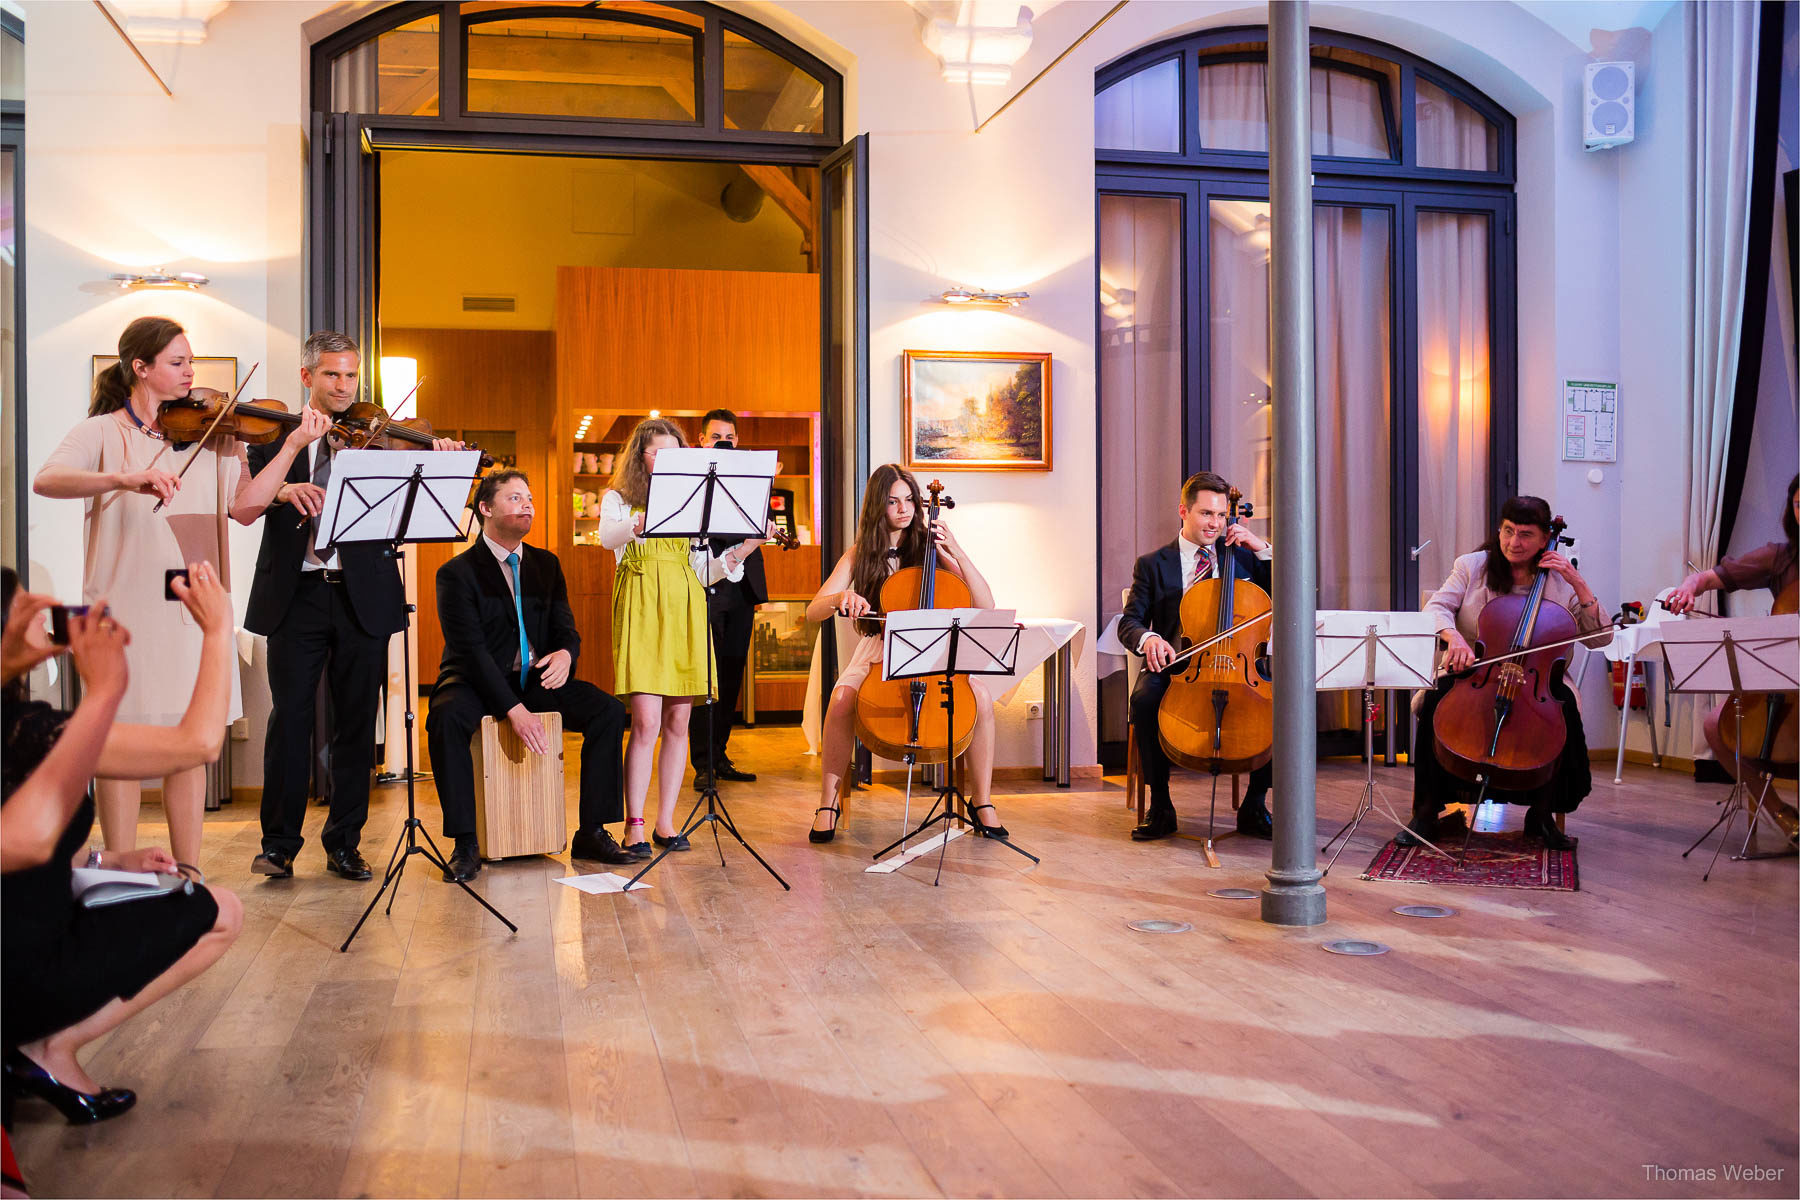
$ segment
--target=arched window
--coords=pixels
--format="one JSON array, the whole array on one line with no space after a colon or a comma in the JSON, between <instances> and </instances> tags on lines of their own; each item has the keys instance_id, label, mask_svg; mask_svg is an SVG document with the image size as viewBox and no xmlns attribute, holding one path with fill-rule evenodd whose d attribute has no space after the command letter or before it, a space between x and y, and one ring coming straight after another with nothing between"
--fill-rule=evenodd
<instances>
[{"instance_id":1,"label":"arched window","mask_svg":"<svg viewBox=\"0 0 1800 1200\"><path fill-rule=\"evenodd\" d=\"M325 40L313 49L313 110L369 115L394 128L563 133L577 121L588 135L834 149L841 141L841 80L828 66L783 38L713 5L608 0L602 3L401 3L382 10Z\"/></svg>"},{"instance_id":2,"label":"arched window","mask_svg":"<svg viewBox=\"0 0 1800 1200\"><path fill-rule=\"evenodd\" d=\"M1311 75L1321 608L1412 608L1446 576L1451 560L1483 539L1496 505L1516 486L1514 125L1507 113L1456 76L1389 46L1315 29ZM1096 78L1102 612L1115 609L1134 556L1171 539L1173 502L1184 475L1205 467L1241 486L1264 533L1271 518L1270 346L1282 332L1269 329L1266 29L1235 28L1156 45L1101 69ZM1103 742L1123 738L1123 701L1103 692ZM1354 725L1348 709L1322 712L1321 730Z\"/></svg>"}]
</instances>

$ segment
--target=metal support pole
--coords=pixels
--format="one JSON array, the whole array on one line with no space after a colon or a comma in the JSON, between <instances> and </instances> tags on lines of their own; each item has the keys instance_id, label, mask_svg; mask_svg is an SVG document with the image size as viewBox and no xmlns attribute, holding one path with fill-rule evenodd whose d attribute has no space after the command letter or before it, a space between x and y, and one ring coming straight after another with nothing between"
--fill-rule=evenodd
<instances>
[{"instance_id":1,"label":"metal support pole","mask_svg":"<svg viewBox=\"0 0 1800 1200\"><path fill-rule=\"evenodd\" d=\"M1313 926L1326 921L1326 897L1316 859L1316 770L1315 625L1317 570L1316 426L1315 422L1309 15L1307 0L1276 0L1270 4L1268 89L1271 219L1271 320L1273 415L1273 539L1280 560L1274 573L1273 848L1268 887L1260 895L1263 921L1286 926Z\"/></svg>"}]
</instances>

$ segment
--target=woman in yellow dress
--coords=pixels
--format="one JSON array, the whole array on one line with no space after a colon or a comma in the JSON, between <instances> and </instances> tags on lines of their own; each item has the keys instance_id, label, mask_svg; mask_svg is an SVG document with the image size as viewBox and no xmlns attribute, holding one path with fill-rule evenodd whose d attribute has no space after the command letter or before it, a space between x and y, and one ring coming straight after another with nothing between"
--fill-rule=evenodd
<instances>
[{"instance_id":1,"label":"woman in yellow dress","mask_svg":"<svg viewBox=\"0 0 1800 1200\"><path fill-rule=\"evenodd\" d=\"M742 579L743 561L760 542L744 541L709 560L706 549L693 549L687 537L643 537L645 503L657 451L687 445L679 426L663 418L640 421L629 436L610 487L602 497L599 530L601 544L616 553L612 617L615 693L626 700L632 720L623 762L627 817L624 847L644 860L655 854L651 842L643 839L644 814L654 754L660 807L653 834L654 845L684 851L691 847L672 822L688 758L688 727L694 698L707 699L713 674L705 584Z\"/></svg>"}]
</instances>

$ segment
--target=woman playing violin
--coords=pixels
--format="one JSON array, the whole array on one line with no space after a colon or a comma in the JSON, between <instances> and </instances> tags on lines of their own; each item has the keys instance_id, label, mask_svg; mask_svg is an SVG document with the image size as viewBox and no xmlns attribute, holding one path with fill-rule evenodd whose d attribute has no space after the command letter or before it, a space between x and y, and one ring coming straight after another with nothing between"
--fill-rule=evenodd
<instances>
[{"instance_id":1,"label":"woman playing violin","mask_svg":"<svg viewBox=\"0 0 1800 1200\"><path fill-rule=\"evenodd\" d=\"M1425 611L1435 614L1440 646L1438 665L1439 676L1465 671L1479 661L1475 644L1482 609L1496 597L1529 590L1540 572L1548 572L1543 602L1567 608L1589 646L1598 649L1610 640L1609 622L1590 586L1573 564L1550 544L1552 516L1548 503L1537 497L1519 496L1504 503L1497 531L1480 549L1457 558L1446 581L1425 604ZM1553 815L1573 811L1591 790L1588 754L1577 699L1560 680L1551 690L1561 705L1568 738L1549 784L1522 793L1491 790L1489 797L1527 806L1525 831L1552 849L1568 849L1574 845L1556 826ZM1433 717L1443 691L1422 692L1412 757L1414 771L1413 832L1429 839L1437 835L1438 814L1465 785L1440 764L1435 751ZM1402 834L1401 844L1416 844L1415 838ZM1504 648L1483 647L1490 655Z\"/></svg>"},{"instance_id":2,"label":"woman playing violin","mask_svg":"<svg viewBox=\"0 0 1800 1200\"><path fill-rule=\"evenodd\" d=\"M917 478L894 463L875 469L865 491L855 544L842 555L805 611L808 622L823 622L835 614L856 620L861 637L835 684L824 721L822 792L809 840L818 843L830 842L836 833L839 792L850 762L853 738L853 718L861 685L882 658L882 635L875 603L889 574L902 568L922 565L928 542ZM1002 838L1007 834L990 799L995 735L991 696L979 678L967 680L976 699L976 721L968 752L972 785L971 809L983 833ZM943 567L964 577L976 608L993 608L991 589L947 524L940 520L931 526Z\"/></svg>"},{"instance_id":3,"label":"woman playing violin","mask_svg":"<svg viewBox=\"0 0 1800 1200\"><path fill-rule=\"evenodd\" d=\"M234 509L276 488L280 472L251 475L242 446L222 438L201 446L184 477L176 479L186 449L173 446L157 423L162 403L188 395L194 375L190 344L180 324L160 316L131 321L118 339L119 363L101 372L94 385L89 413L50 455L33 482L37 495L85 501L83 598L90 603L102 597L134 634L127 652L131 680L117 718L126 723L174 726L182 720L181 702L191 690L199 665L203 632L181 604L166 600L166 572L199 561L228 580L220 517L222 501ZM172 851L179 861L198 863L204 804L205 768L196 766L163 779L163 795ZM136 781L105 780L97 784L99 815L108 851L134 850L141 789ZM236 670L232 670L231 720L242 714Z\"/></svg>"}]
</instances>

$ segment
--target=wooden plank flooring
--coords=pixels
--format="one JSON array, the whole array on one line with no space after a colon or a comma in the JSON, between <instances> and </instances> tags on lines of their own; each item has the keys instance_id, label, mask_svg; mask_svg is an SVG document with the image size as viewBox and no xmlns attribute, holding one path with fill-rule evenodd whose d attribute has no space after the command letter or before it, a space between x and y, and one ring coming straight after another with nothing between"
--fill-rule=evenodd
<instances>
[{"instance_id":1,"label":"wooden plank flooring","mask_svg":"<svg viewBox=\"0 0 1800 1200\"><path fill-rule=\"evenodd\" d=\"M246 900L245 932L218 967L91 1051L89 1071L142 1097L125 1119L76 1131L40 1103L22 1102L14 1141L35 1196L1388 1195L1794 1196L1800 1183L1800 973L1795 859L1721 864L1708 884L1681 851L1712 820L1724 789L1633 766L1621 787L1602 779L1569 828L1582 842L1578 894L1369 883L1356 877L1388 833L1372 817L1328 879L1330 923L1304 931L1262 925L1256 903L1213 900L1210 888L1261 885L1267 844L1228 838L1215 873L1192 840L1132 845L1119 786L1047 793L1003 786L1003 819L1043 865L967 837L951 843L938 889L926 861L885 876L862 870L899 827L899 791L866 792L834 845L807 843L818 772L795 730L739 732L735 757L763 777L724 794L744 832L794 887L786 893L727 838L723 868L708 835L654 871L649 893L587 897L558 884L567 857L490 864L475 886L520 926L515 936L414 858L390 917L378 910L347 955L336 950L375 888L325 876L314 840L291 882L250 877L257 814L242 804L209 817L203 867ZM1360 788L1361 765L1335 761L1320 766L1320 838L1344 821ZM404 789L379 790L362 848L381 867L404 819ZM1318 950L1331 937L1370 937L1393 947L1380 958L1338 958ZM1203 781L1177 775L1176 797L1190 828L1205 817ZM1191 921L1187 935L1141 935L1124 927L1142 916ZM1456 907L1449 920L1406 920L1389 910L1409 901ZM1403 813L1411 780L1404 768L1378 775ZM1655 1177L1654 1168L1712 1171L1713 1177ZM420 812L437 828L436 799L424 785Z\"/></svg>"}]
</instances>

